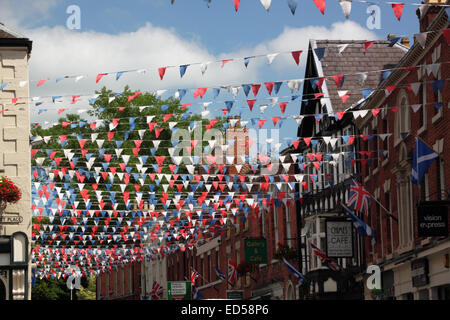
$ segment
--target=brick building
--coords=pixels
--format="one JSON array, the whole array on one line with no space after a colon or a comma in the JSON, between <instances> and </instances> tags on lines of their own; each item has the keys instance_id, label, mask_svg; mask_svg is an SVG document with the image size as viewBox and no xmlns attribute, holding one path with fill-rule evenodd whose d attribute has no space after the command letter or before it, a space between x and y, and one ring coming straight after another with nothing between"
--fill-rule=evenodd
<instances>
[{"instance_id":1,"label":"brick building","mask_svg":"<svg viewBox=\"0 0 450 320\"><path fill-rule=\"evenodd\" d=\"M112 267L111 271L107 272L101 272L97 279L97 300L141 300L141 262L134 262L127 264Z\"/></svg>"},{"instance_id":2,"label":"brick building","mask_svg":"<svg viewBox=\"0 0 450 320\"><path fill-rule=\"evenodd\" d=\"M448 164L450 157L450 150L444 146L450 141L450 113L450 88L448 82L450 75L450 54L449 45L441 31L449 28L448 9L436 6L426 6L417 11L420 24L420 34L415 35L415 42L409 51L398 63L388 78L375 88L372 95L357 108L360 109L373 109L377 108L381 110L377 117L370 115L356 122L362 134L393 133L386 141L374 139L362 143L361 147L376 150L385 149L389 150L381 158L362 169L363 180L366 188L379 202L372 201L370 214L366 221L377 233L377 242L374 247L366 240L365 247L367 265L376 264L382 268L382 292L378 298L413 299L450 299L450 272L448 259L450 252L450 240L449 236L431 237L418 237L418 202L438 201L448 209L450 172ZM439 155L425 174L420 187L411 182L412 162L416 137L420 138ZM390 211L398 221L388 218L383 207ZM367 299L375 297L366 287L365 295ZM437 1L425 1L430 4Z\"/></svg>"},{"instance_id":3,"label":"brick building","mask_svg":"<svg viewBox=\"0 0 450 320\"><path fill-rule=\"evenodd\" d=\"M319 257L314 254L312 246L316 246L323 252L327 252L327 232L326 228L328 221L340 219L344 221L350 219L340 204L347 204L351 180L360 170L364 163L380 155L376 152L369 152L369 156L361 156L360 151L368 152L367 147L361 147L358 128L355 126L353 114L346 111L353 105L358 103L362 96L360 89L378 85L381 77L378 71L392 67L408 52L407 42L403 38L400 43L390 46L391 41L374 41L369 50L365 50L365 41L357 40L310 40L305 76L310 81L305 81L303 88L303 98L301 114L304 118L298 130L299 140L298 148L290 152L296 152L298 159L296 169L299 174L306 174L300 189L301 199L298 204L302 222L302 252L303 260L302 271L306 278L303 295L307 299L362 299L363 293L362 284L355 282L355 276L361 273L364 266L364 241L352 227L353 246L351 256L348 252L346 257L333 256L342 270L335 271L322 264Z\"/></svg>"},{"instance_id":4,"label":"brick building","mask_svg":"<svg viewBox=\"0 0 450 320\"><path fill-rule=\"evenodd\" d=\"M200 275L196 282L197 287L204 299L227 298L227 291L237 291L242 294L242 299L296 299L298 295L295 286L297 280L289 271L281 260L277 259L276 253L281 243L288 245L295 254L297 250L296 232L297 228L295 196L295 190L290 190L286 182L281 182L277 175L268 191L261 193L262 185L266 180L260 176L260 172L253 172L247 161L243 161L249 152L248 130L240 126L240 121L230 120L231 126L227 131L227 140L236 138L233 148L228 148L227 157L234 157L233 161L229 158L226 181L236 181L244 175L247 186L247 190L241 185L237 193L245 194L247 203L256 203L257 199L265 198L264 205L246 211L241 209L236 214L221 218L216 214L211 222L213 226L210 234L206 233L197 239L203 239L192 246L187 246L167 257L167 281L189 281L191 269L195 269ZM252 238L262 238L266 239L267 255L267 263L263 264L253 265L245 273L245 240ZM216 266L223 274L228 275L228 259L233 260L238 266L238 280L234 287L225 280L220 280L215 271ZM285 172L283 166L276 166L274 174ZM294 266L298 266L296 257L290 257L290 261ZM292 166L288 173L292 175L294 171ZM222 225L221 230L216 226ZM269 201L267 194L271 195ZM274 184L280 185L279 189Z\"/></svg>"}]
</instances>

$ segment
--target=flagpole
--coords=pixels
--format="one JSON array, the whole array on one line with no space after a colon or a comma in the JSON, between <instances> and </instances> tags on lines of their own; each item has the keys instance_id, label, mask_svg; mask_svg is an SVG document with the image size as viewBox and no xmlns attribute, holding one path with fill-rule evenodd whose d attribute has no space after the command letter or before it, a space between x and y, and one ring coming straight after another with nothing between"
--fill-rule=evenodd
<instances>
[{"instance_id":1,"label":"flagpole","mask_svg":"<svg viewBox=\"0 0 450 320\"><path fill-rule=\"evenodd\" d=\"M398 219L387 209L371 194L371 198L375 200L376 204L377 202L381 207L382 208L384 209L386 213L389 217L397 222L398 222Z\"/></svg>"}]
</instances>

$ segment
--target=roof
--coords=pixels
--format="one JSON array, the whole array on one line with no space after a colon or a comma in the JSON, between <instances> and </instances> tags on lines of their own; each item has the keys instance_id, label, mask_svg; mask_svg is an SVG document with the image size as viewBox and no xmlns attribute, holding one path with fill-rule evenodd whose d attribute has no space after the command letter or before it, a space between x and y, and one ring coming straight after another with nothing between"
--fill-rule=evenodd
<instances>
[{"instance_id":1,"label":"roof","mask_svg":"<svg viewBox=\"0 0 450 320\"><path fill-rule=\"evenodd\" d=\"M27 38L23 35L17 32L10 29L0 22L0 38L17 38L24 39Z\"/></svg>"},{"instance_id":2,"label":"roof","mask_svg":"<svg viewBox=\"0 0 450 320\"><path fill-rule=\"evenodd\" d=\"M371 47L366 51L364 44L365 40L310 40L310 48L313 50L317 48L326 48L324 56L320 62L314 53L314 62L318 73L318 77L346 74L342 87L338 89L332 78L328 78L322 87L323 96L331 98L326 100L327 112L343 111L360 100L362 96L361 90L367 88L376 88L382 79L381 72L371 72L385 69L389 69L396 65L401 58L408 52L408 48L400 44L389 47L390 41L375 41ZM362 87L355 73L369 72L366 80ZM338 94L338 90L347 90L350 96L344 104ZM339 45L349 44L341 54L339 54Z\"/></svg>"},{"instance_id":3,"label":"roof","mask_svg":"<svg viewBox=\"0 0 450 320\"><path fill-rule=\"evenodd\" d=\"M30 53L32 48L32 42L30 39L23 35L17 32L10 29L0 22L0 46L7 47L27 47L28 49L28 53Z\"/></svg>"}]
</instances>

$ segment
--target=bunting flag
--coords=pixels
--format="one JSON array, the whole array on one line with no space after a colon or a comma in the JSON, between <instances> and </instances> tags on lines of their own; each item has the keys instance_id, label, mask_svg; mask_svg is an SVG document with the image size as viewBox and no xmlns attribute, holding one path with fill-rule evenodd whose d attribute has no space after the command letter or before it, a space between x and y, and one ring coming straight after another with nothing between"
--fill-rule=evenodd
<instances>
[{"instance_id":1,"label":"bunting flag","mask_svg":"<svg viewBox=\"0 0 450 320\"><path fill-rule=\"evenodd\" d=\"M401 19L402 14L404 5L403 3L392 3L392 8L397 19L398 19L399 22Z\"/></svg>"},{"instance_id":2,"label":"bunting flag","mask_svg":"<svg viewBox=\"0 0 450 320\"><path fill-rule=\"evenodd\" d=\"M313 0L316 6L323 15L325 14L325 0Z\"/></svg>"}]
</instances>

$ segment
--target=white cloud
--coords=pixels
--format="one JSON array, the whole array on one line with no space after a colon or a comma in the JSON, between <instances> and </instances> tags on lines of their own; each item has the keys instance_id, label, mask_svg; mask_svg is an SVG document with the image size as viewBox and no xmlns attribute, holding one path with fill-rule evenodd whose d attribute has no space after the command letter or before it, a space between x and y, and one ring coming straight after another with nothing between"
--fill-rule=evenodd
<instances>
[{"instance_id":1,"label":"white cloud","mask_svg":"<svg viewBox=\"0 0 450 320\"><path fill-rule=\"evenodd\" d=\"M31 22L36 23L45 20L48 16L51 8L61 1L59 0L38 0L40 1L32 0L2 0L0 3L0 10L1 14L0 21L9 27L14 29L19 32L24 33L24 31L27 27L31 27ZM17 9L19 3L20 1L20 10Z\"/></svg>"},{"instance_id":2,"label":"white cloud","mask_svg":"<svg viewBox=\"0 0 450 320\"><path fill-rule=\"evenodd\" d=\"M244 48L238 52L232 53L244 56L258 55L277 52L287 52L299 50L303 51L302 55L299 62L304 65L310 39L345 40L375 40L377 35L353 21L348 20L344 22L336 22L329 28L322 26L309 26L301 28L296 28L286 27L280 35L275 38L259 44L253 48ZM291 54L281 54L275 58L271 67L280 73L292 68L295 64ZM255 61L257 65L267 64L267 58L261 58Z\"/></svg>"},{"instance_id":3,"label":"white cloud","mask_svg":"<svg viewBox=\"0 0 450 320\"><path fill-rule=\"evenodd\" d=\"M376 35L354 22L348 21L333 24L330 28L313 26L301 28L286 28L278 37L266 41L252 48L244 48L238 51L219 54L215 56L197 39L185 39L174 30L161 28L148 23L134 32L115 34L109 34L91 31L72 31L60 26L51 28L47 27L28 30L26 34L33 40L33 49L30 62L30 79L34 80L50 78L42 87L36 89L36 82L31 84L31 96L38 96L85 94L93 94L95 90L104 86L120 93L125 85L130 85L132 90L154 91L158 89L210 87L226 85L261 82L261 78L270 76L277 80L297 78L303 77L303 67L297 68L290 54L283 54L276 57L272 65L266 68L267 58L253 59L245 69L242 58L227 64L222 69L220 63L211 63L203 77L199 65L189 66L184 77L180 80L179 65L190 63L211 61L284 51L303 50L301 62L304 66L309 39L342 39L346 40L367 39L375 39ZM114 73L105 77L96 85L95 80L97 74L142 68L148 69L147 74L126 73L116 82ZM76 83L73 79L65 79L56 84L55 78L65 76L85 75L85 78ZM163 66L177 66L167 69L163 82L159 78L157 68Z\"/></svg>"}]
</instances>

